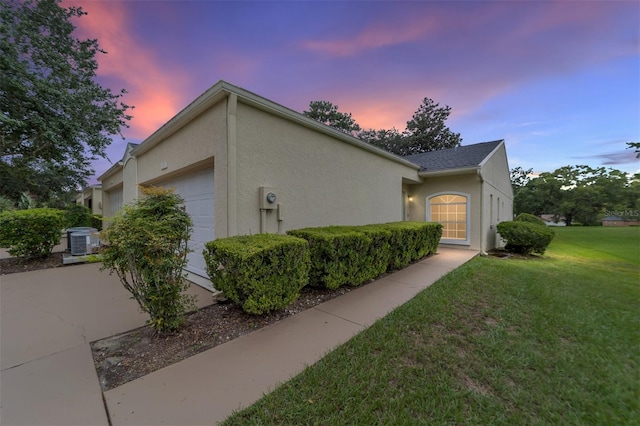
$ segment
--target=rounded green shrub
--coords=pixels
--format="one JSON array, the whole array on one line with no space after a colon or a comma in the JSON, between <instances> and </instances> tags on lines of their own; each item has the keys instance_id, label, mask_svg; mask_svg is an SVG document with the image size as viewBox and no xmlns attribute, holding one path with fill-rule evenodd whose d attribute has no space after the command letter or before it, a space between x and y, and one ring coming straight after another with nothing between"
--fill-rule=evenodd
<instances>
[{"instance_id":1,"label":"rounded green shrub","mask_svg":"<svg viewBox=\"0 0 640 426\"><path fill-rule=\"evenodd\" d=\"M527 254L536 253L543 254L555 235L554 231L548 227L524 221L506 221L498 224L497 229L500 235L507 243L505 249L510 252L522 254Z\"/></svg>"},{"instance_id":2,"label":"rounded green shrub","mask_svg":"<svg viewBox=\"0 0 640 426\"><path fill-rule=\"evenodd\" d=\"M0 196L0 213L5 211L14 210L15 208L15 202L3 196Z\"/></svg>"},{"instance_id":3,"label":"rounded green shrub","mask_svg":"<svg viewBox=\"0 0 640 426\"><path fill-rule=\"evenodd\" d=\"M245 312L258 315L285 308L297 299L302 288L308 283L310 264L309 246L306 240L287 235L271 234L257 234L217 239L207 243L203 253L206 261L208 274L214 287L223 292L225 296L240 306Z\"/></svg>"},{"instance_id":4,"label":"rounded green shrub","mask_svg":"<svg viewBox=\"0 0 640 426\"><path fill-rule=\"evenodd\" d=\"M91 213L90 209L82 205L78 204L72 204L67 206L64 212L64 220L66 228L79 227L92 227Z\"/></svg>"},{"instance_id":5,"label":"rounded green shrub","mask_svg":"<svg viewBox=\"0 0 640 426\"><path fill-rule=\"evenodd\" d=\"M28 259L48 257L55 245L60 243L61 232L64 227L63 212L57 209L43 208L23 210L7 211L0 214L0 247L7 247L10 254L14 256Z\"/></svg>"},{"instance_id":6,"label":"rounded green shrub","mask_svg":"<svg viewBox=\"0 0 640 426\"><path fill-rule=\"evenodd\" d=\"M540 218L532 214L526 213L521 213L516 217L515 221L522 222L527 222L536 224L544 226L546 226L545 222Z\"/></svg>"},{"instance_id":7,"label":"rounded green shrub","mask_svg":"<svg viewBox=\"0 0 640 426\"><path fill-rule=\"evenodd\" d=\"M177 195L162 188L142 188L145 197L124 208L124 214L115 217L108 228L102 232L102 239L108 244L103 250L103 269L108 269L117 274L121 282L139 304L141 310L150 316L149 324L159 332L177 330L184 322L184 316L188 310L195 307L194 298L184 293L188 287L183 271L187 263L188 242L192 226L190 216L182 208L183 200Z\"/></svg>"}]
</instances>

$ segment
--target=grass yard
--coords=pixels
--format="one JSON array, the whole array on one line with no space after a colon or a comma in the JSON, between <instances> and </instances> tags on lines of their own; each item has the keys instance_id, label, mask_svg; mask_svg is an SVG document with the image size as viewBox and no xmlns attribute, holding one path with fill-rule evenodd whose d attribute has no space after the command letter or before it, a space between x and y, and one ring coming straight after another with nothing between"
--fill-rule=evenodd
<instances>
[{"instance_id":1,"label":"grass yard","mask_svg":"<svg viewBox=\"0 0 640 426\"><path fill-rule=\"evenodd\" d=\"M475 259L446 276L411 300L252 406L231 416L224 424L321 424L325 425L424 424L640 424L640 228L557 228L557 235L544 258L529 260L486 257Z\"/></svg>"}]
</instances>

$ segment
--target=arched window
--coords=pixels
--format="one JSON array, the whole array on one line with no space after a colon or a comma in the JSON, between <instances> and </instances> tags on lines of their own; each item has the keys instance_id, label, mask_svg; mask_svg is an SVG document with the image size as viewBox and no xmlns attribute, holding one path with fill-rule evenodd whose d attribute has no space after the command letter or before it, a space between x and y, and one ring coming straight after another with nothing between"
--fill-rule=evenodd
<instances>
[{"instance_id":1,"label":"arched window","mask_svg":"<svg viewBox=\"0 0 640 426\"><path fill-rule=\"evenodd\" d=\"M427 221L436 222L443 224L443 232L441 242L451 244L469 244L469 194L457 193L451 193L438 193L427 197Z\"/></svg>"}]
</instances>

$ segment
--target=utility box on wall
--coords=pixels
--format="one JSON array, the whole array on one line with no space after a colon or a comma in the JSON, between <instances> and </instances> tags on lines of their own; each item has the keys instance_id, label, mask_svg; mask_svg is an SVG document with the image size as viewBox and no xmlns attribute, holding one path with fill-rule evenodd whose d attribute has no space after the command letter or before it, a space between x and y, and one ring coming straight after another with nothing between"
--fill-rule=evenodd
<instances>
[{"instance_id":1,"label":"utility box on wall","mask_svg":"<svg viewBox=\"0 0 640 426\"><path fill-rule=\"evenodd\" d=\"M278 191L276 188L266 187L260 187L259 190L260 204L260 209L267 210L271 210L276 209L279 201L278 196Z\"/></svg>"}]
</instances>

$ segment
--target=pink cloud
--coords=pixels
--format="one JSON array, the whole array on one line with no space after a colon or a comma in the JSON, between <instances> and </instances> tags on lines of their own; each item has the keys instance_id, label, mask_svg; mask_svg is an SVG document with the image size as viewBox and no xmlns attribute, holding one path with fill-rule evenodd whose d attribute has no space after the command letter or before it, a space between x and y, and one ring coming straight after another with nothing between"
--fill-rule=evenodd
<instances>
[{"instance_id":1,"label":"pink cloud","mask_svg":"<svg viewBox=\"0 0 640 426\"><path fill-rule=\"evenodd\" d=\"M130 129L123 130L126 136L136 139L142 139L148 136L182 108L187 100L180 95L188 80L185 72L163 63L158 59L151 48L144 45L134 38L130 30L134 25L124 4L119 2L74 1L73 5L82 7L87 14L74 22L79 38L96 38L100 46L107 54L99 54L97 58L99 66L98 71L98 78L117 79L128 92L122 101L136 107L130 112L134 117L130 123ZM65 1L62 6L67 6L69 2Z\"/></svg>"},{"instance_id":2,"label":"pink cloud","mask_svg":"<svg viewBox=\"0 0 640 426\"><path fill-rule=\"evenodd\" d=\"M334 40L308 41L302 43L302 47L309 50L329 54L335 56L350 56L361 51L396 45L414 41L420 39L430 32L437 30L437 21L434 17L429 19L411 20L410 21L389 23L377 23L367 27L361 32L350 38L338 39Z\"/></svg>"}]
</instances>

